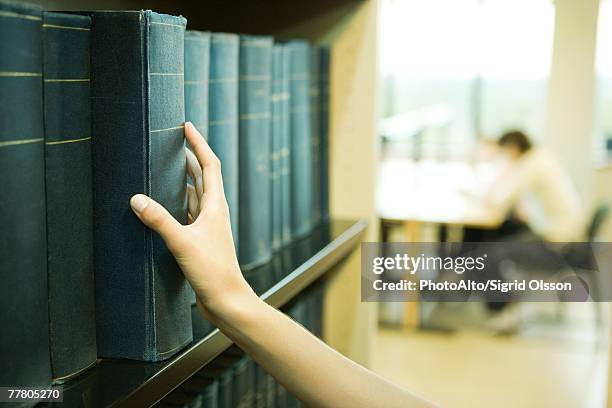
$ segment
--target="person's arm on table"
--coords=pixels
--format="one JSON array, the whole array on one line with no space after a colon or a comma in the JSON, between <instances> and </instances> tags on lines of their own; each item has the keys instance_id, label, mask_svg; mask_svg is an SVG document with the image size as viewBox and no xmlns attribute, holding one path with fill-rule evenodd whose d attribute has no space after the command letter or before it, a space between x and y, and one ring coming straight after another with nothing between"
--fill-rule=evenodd
<instances>
[{"instance_id":1,"label":"person's arm on table","mask_svg":"<svg viewBox=\"0 0 612 408\"><path fill-rule=\"evenodd\" d=\"M431 406L430 404L348 359L332 349L298 324L260 299L252 290L242 276L235 253L229 218L229 213L223 190L220 162L192 124L186 123L185 134L195 154L187 150L187 167L195 186L188 188L190 225L182 226L159 204L140 193L131 199L132 208L143 223L160 234L175 257L186 277L196 292L198 305L203 314L287 389L309 406L326 407L410 407Z\"/></svg>"}]
</instances>

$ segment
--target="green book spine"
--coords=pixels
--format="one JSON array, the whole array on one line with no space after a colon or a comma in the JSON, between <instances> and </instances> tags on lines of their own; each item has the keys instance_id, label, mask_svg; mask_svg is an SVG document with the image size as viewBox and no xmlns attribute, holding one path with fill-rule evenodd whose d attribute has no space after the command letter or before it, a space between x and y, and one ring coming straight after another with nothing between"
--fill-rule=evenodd
<instances>
[{"instance_id":1,"label":"green book spine","mask_svg":"<svg viewBox=\"0 0 612 408\"><path fill-rule=\"evenodd\" d=\"M208 141L209 88L210 33L191 30L185 32L185 47L184 51L185 69L184 83L185 87L185 116L187 121L191 121L204 137Z\"/></svg>"},{"instance_id":2,"label":"green book spine","mask_svg":"<svg viewBox=\"0 0 612 408\"><path fill-rule=\"evenodd\" d=\"M271 124L270 105L272 50L273 41L271 37L249 36L240 36L239 74L239 198L239 260L243 269L251 269L268 261L271 256L271 205L270 164Z\"/></svg>"},{"instance_id":3,"label":"green book spine","mask_svg":"<svg viewBox=\"0 0 612 408\"><path fill-rule=\"evenodd\" d=\"M0 276L2 280L0 287L0 326L2 330L0 337L0 386L48 386L51 381L51 374L49 354L49 330L47 292L44 163L43 96L42 73L43 66L42 41L42 11L40 7L23 3L0 1L0 101L0 264Z\"/></svg>"},{"instance_id":4,"label":"green book spine","mask_svg":"<svg viewBox=\"0 0 612 408\"><path fill-rule=\"evenodd\" d=\"M49 294L50 348L53 377L57 382L78 373L96 362L96 347L93 262L93 209L91 139L90 68L90 35L91 19L86 16L45 12L43 28L44 44L44 100L47 239L47 267Z\"/></svg>"},{"instance_id":5,"label":"green book spine","mask_svg":"<svg viewBox=\"0 0 612 408\"><path fill-rule=\"evenodd\" d=\"M290 62L290 94L291 152L291 188L292 218L292 238L301 238L309 234L312 230L313 225L312 214L313 203L312 194L313 185L312 176L312 137L310 106L310 69L311 47L307 42L296 40L287 43L291 51Z\"/></svg>"},{"instance_id":6,"label":"green book spine","mask_svg":"<svg viewBox=\"0 0 612 408\"><path fill-rule=\"evenodd\" d=\"M230 213L231 226L236 250L239 251L239 217L238 202L239 198L238 113L238 80L239 36L234 34L218 33L211 33L210 55L209 102L209 142L212 149L219 158L222 164L223 186Z\"/></svg>"},{"instance_id":7,"label":"green book spine","mask_svg":"<svg viewBox=\"0 0 612 408\"><path fill-rule=\"evenodd\" d=\"M322 217L321 210L321 178L322 174L321 167L321 139L320 110L320 77L319 73L320 65L318 47L312 46L310 49L310 87L309 91L310 99L311 147L312 145L312 221L313 227L317 226L321 221Z\"/></svg>"},{"instance_id":8,"label":"green book spine","mask_svg":"<svg viewBox=\"0 0 612 408\"><path fill-rule=\"evenodd\" d=\"M272 128L272 133L270 153L270 175L271 191L272 195L271 200L272 244L272 250L276 251L282 247L282 181L281 176L282 156L282 146L283 118L282 114L283 102L282 75L283 53L283 45L279 44L274 44L272 52L272 79L271 102Z\"/></svg>"},{"instance_id":9,"label":"green book spine","mask_svg":"<svg viewBox=\"0 0 612 408\"><path fill-rule=\"evenodd\" d=\"M185 117L187 121L191 121L204 137L208 141L209 86L210 33L191 30L185 32L184 54L185 74L184 78L185 112ZM190 287L190 298L193 306L196 302L196 297L194 292Z\"/></svg>"},{"instance_id":10,"label":"green book spine","mask_svg":"<svg viewBox=\"0 0 612 408\"><path fill-rule=\"evenodd\" d=\"M186 22L184 18L160 14L149 11L110 11L92 13L92 100L94 191L94 267L95 273L98 355L104 357L157 361L169 358L192 341L192 329L189 287L173 257L160 236L144 226L135 216L129 206L130 197L136 193L145 193L160 203L183 225L187 220L186 167L184 132L184 34Z\"/></svg>"},{"instance_id":11,"label":"green book spine","mask_svg":"<svg viewBox=\"0 0 612 408\"><path fill-rule=\"evenodd\" d=\"M281 74L280 72L281 87L280 108L281 118L280 165L281 203L281 237L283 246L288 245L292 239L292 222L291 181L292 177L291 170L291 133L290 110L290 74L291 50L287 45L283 45L281 53L282 58L281 63Z\"/></svg>"},{"instance_id":12,"label":"green book spine","mask_svg":"<svg viewBox=\"0 0 612 408\"><path fill-rule=\"evenodd\" d=\"M320 67L319 71L320 91L320 152L320 204L322 221L327 222L329 219L329 127L330 83L330 65L331 51L329 47L324 46L319 48L319 59Z\"/></svg>"}]
</instances>

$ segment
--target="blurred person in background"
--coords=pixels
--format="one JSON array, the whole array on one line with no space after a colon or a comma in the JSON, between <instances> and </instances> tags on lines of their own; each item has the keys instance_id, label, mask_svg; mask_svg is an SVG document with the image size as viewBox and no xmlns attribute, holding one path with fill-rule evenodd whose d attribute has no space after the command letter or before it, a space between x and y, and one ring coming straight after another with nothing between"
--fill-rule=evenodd
<instances>
[{"instance_id":1,"label":"blurred person in background","mask_svg":"<svg viewBox=\"0 0 612 408\"><path fill-rule=\"evenodd\" d=\"M571 242L581 240L583 230L583 218L581 202L569 176L554 155L542 148L533 146L529 138L522 131L511 131L502 135L498 141L499 155L503 162L502 170L490 189L485 195L482 204L489 209L500 214L506 214L506 219L499 228L492 230L484 230L466 229L464 237L465 242L518 240L525 241Z\"/></svg>"},{"instance_id":2,"label":"blurred person in background","mask_svg":"<svg viewBox=\"0 0 612 408\"><path fill-rule=\"evenodd\" d=\"M535 147L524 132L514 130L503 134L497 143L500 158L503 164L500 173L482 199L483 210L505 215L505 220L498 228L490 230L464 229L464 242L506 242L508 245L498 245L488 250L496 261L488 263L486 273L478 279L487 280L512 280L504 278L501 263L509 263L519 267L525 274L534 271L545 271L551 273L562 269L566 263L564 254L559 251L560 246L550 246L550 242L563 243L579 241L583 238L584 223L580 197L572 184L570 177L553 154L540 147ZM507 308L511 298L509 294L496 297L495 301L488 300L487 304L489 311L498 312L487 322L487 326L499 332L511 333L516 331L520 322L520 311L516 303ZM529 241L530 245L512 244Z\"/></svg>"}]
</instances>

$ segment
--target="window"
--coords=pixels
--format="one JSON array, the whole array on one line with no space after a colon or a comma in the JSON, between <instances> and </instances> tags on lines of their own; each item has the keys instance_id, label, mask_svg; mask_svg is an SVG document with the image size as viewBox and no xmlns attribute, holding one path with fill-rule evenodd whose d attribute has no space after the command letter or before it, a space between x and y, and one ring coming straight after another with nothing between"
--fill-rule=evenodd
<instances>
[{"instance_id":1,"label":"window","mask_svg":"<svg viewBox=\"0 0 612 408\"><path fill-rule=\"evenodd\" d=\"M596 74L595 122L594 127L595 135L594 139L596 157L602 160L612 158L612 1L608 0L601 0L599 7L596 58L595 66Z\"/></svg>"},{"instance_id":2,"label":"window","mask_svg":"<svg viewBox=\"0 0 612 408\"><path fill-rule=\"evenodd\" d=\"M392 140L412 140L411 151L419 144L419 155L440 157L463 155L469 151L477 137L495 137L508 128L521 128L531 133L536 140L541 135L545 114L548 76L550 69L554 22L554 6L550 0L385 0L382 7L381 34L382 118L404 115L403 125L389 131L384 125L382 134Z\"/></svg>"}]
</instances>

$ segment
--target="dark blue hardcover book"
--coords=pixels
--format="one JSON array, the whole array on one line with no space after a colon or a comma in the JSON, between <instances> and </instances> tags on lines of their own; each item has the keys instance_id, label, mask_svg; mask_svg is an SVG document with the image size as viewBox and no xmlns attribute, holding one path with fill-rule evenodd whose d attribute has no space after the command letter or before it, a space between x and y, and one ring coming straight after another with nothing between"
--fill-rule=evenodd
<instances>
[{"instance_id":1,"label":"dark blue hardcover book","mask_svg":"<svg viewBox=\"0 0 612 408\"><path fill-rule=\"evenodd\" d=\"M192 122L204 137L208 140L209 95L209 69L210 47L210 33L191 30L185 32L184 58L185 60L185 73L184 77L185 93L185 116L186 120Z\"/></svg>"},{"instance_id":2,"label":"dark blue hardcover book","mask_svg":"<svg viewBox=\"0 0 612 408\"><path fill-rule=\"evenodd\" d=\"M216 408L219 406L218 401L218 397L219 381L215 379L216 380L210 380L203 390L202 390L200 394L202 399L202 408Z\"/></svg>"},{"instance_id":3,"label":"dark blue hardcover book","mask_svg":"<svg viewBox=\"0 0 612 408\"><path fill-rule=\"evenodd\" d=\"M254 407L260 408L275 407L275 382L272 376L267 373L262 367L254 363L255 389Z\"/></svg>"},{"instance_id":4,"label":"dark blue hardcover book","mask_svg":"<svg viewBox=\"0 0 612 408\"><path fill-rule=\"evenodd\" d=\"M281 115L281 138L280 161L281 193L281 214L282 218L281 237L283 246L288 245L292 239L292 223L291 184L291 133L290 110L290 73L291 51L288 46L283 44L281 54L282 54L281 71L281 95L280 99Z\"/></svg>"},{"instance_id":5,"label":"dark blue hardcover book","mask_svg":"<svg viewBox=\"0 0 612 408\"><path fill-rule=\"evenodd\" d=\"M232 407L252 407L254 399L254 391L252 387L253 379L253 375L252 366L249 362L250 358L248 356L244 356L234 363L232 385Z\"/></svg>"},{"instance_id":6,"label":"dark blue hardcover book","mask_svg":"<svg viewBox=\"0 0 612 408\"><path fill-rule=\"evenodd\" d=\"M218 382L217 395L217 408L233 408L232 401L232 388L233 370L232 368L233 362L228 362L224 359L218 358L194 375L196 376L201 377L211 380L215 380Z\"/></svg>"},{"instance_id":7,"label":"dark blue hardcover book","mask_svg":"<svg viewBox=\"0 0 612 408\"><path fill-rule=\"evenodd\" d=\"M164 206L180 223L186 223L187 215L184 128L184 41L186 19L147 11L109 11L92 13L92 84L94 196L94 267L95 273L98 353L100 357L125 358L152 361L163 360L175 354L192 340L189 287L173 257L160 237L141 223L129 208L130 196L139 192L147 194Z\"/></svg>"},{"instance_id":8,"label":"dark blue hardcover book","mask_svg":"<svg viewBox=\"0 0 612 408\"><path fill-rule=\"evenodd\" d=\"M209 142L212 149L219 158L222 164L223 186L230 213L231 225L235 248L239 250L239 190L238 119L238 80L239 36L234 34L218 33L212 33L210 40L209 116Z\"/></svg>"},{"instance_id":9,"label":"dark blue hardcover book","mask_svg":"<svg viewBox=\"0 0 612 408\"><path fill-rule=\"evenodd\" d=\"M186 121L191 121L204 137L208 141L209 91L209 68L210 46L210 33L191 30L187 30L185 34L184 57L185 115ZM196 297L194 291L190 288L190 297L192 305L196 303Z\"/></svg>"},{"instance_id":10,"label":"dark blue hardcover book","mask_svg":"<svg viewBox=\"0 0 612 408\"><path fill-rule=\"evenodd\" d=\"M270 167L271 123L270 100L272 64L272 49L273 41L271 37L249 36L240 36L239 76L239 183L240 187L239 200L239 259L242 269L247 270L263 264L271 258L271 202Z\"/></svg>"},{"instance_id":11,"label":"dark blue hardcover book","mask_svg":"<svg viewBox=\"0 0 612 408\"><path fill-rule=\"evenodd\" d=\"M330 94L329 86L330 80L330 62L331 54L329 46L321 46L319 49L319 61L320 67L319 71L320 93L320 100L319 104L320 110L320 196L320 205L322 221L327 222L329 219L329 116Z\"/></svg>"},{"instance_id":12,"label":"dark blue hardcover book","mask_svg":"<svg viewBox=\"0 0 612 408\"><path fill-rule=\"evenodd\" d=\"M291 133L291 192L292 214L292 238L302 238L310 233L313 227L312 218L313 198L312 189L313 185L312 170L312 146L311 137L312 133L310 109L310 69L311 47L306 41L296 40L287 43L291 51L290 64L290 111Z\"/></svg>"},{"instance_id":13,"label":"dark blue hardcover book","mask_svg":"<svg viewBox=\"0 0 612 408\"><path fill-rule=\"evenodd\" d=\"M271 198L272 246L273 251L280 249L282 245L282 207L281 184L281 161L283 122L282 121L282 99L283 95L282 82L283 45L279 44L274 44L272 52L272 77L271 100L272 130L270 157Z\"/></svg>"},{"instance_id":14,"label":"dark blue hardcover book","mask_svg":"<svg viewBox=\"0 0 612 408\"><path fill-rule=\"evenodd\" d=\"M288 403L289 394L287 390L279 383L275 383L275 407L278 408L286 408Z\"/></svg>"},{"instance_id":15,"label":"dark blue hardcover book","mask_svg":"<svg viewBox=\"0 0 612 408\"><path fill-rule=\"evenodd\" d=\"M321 159L321 141L320 108L320 79L319 72L320 68L319 51L318 47L312 45L311 50L310 61L310 109L311 131L312 161L312 221L313 227L317 226L321 221Z\"/></svg>"},{"instance_id":16,"label":"dark blue hardcover book","mask_svg":"<svg viewBox=\"0 0 612 408\"><path fill-rule=\"evenodd\" d=\"M217 408L218 402L219 380L203 376L194 375L181 385L180 390L186 393L199 396L199 406L203 408Z\"/></svg>"},{"instance_id":17,"label":"dark blue hardcover book","mask_svg":"<svg viewBox=\"0 0 612 408\"><path fill-rule=\"evenodd\" d=\"M40 7L23 3L0 1L0 99L0 226L0 276L2 280L0 287L0 326L2 330L0 337L0 386L48 386L52 380L49 353L49 329L47 291L44 164L43 96L42 73L43 68L42 37L42 11Z\"/></svg>"},{"instance_id":18,"label":"dark blue hardcover book","mask_svg":"<svg viewBox=\"0 0 612 408\"><path fill-rule=\"evenodd\" d=\"M91 19L87 16L45 12L43 27L44 49L44 103L45 149L46 212L47 222L47 263L51 361L53 376L56 381L64 380L80 372L95 363L97 355L96 343L93 259L93 210L91 134L90 71L90 35Z\"/></svg>"},{"instance_id":19,"label":"dark blue hardcover book","mask_svg":"<svg viewBox=\"0 0 612 408\"><path fill-rule=\"evenodd\" d=\"M312 326L313 324L312 331L318 338L323 338L324 307L325 287L325 281L320 281L313 284L311 306L312 304Z\"/></svg>"},{"instance_id":20,"label":"dark blue hardcover book","mask_svg":"<svg viewBox=\"0 0 612 408\"><path fill-rule=\"evenodd\" d=\"M265 375L265 388L264 407L275 407L276 403L276 386L274 378L269 374L264 371Z\"/></svg>"}]
</instances>

